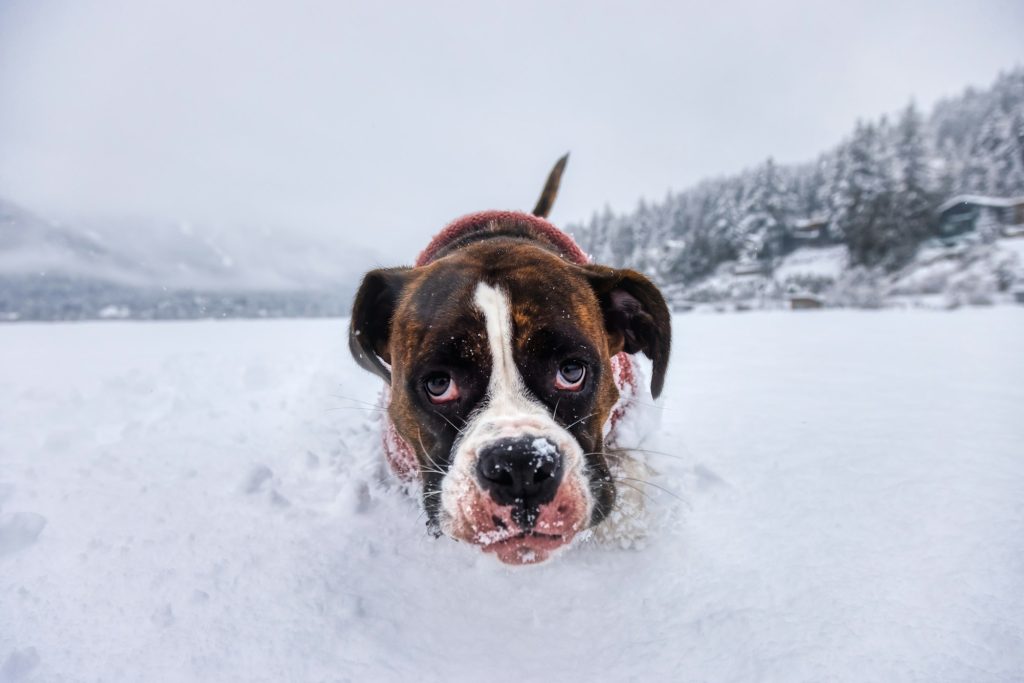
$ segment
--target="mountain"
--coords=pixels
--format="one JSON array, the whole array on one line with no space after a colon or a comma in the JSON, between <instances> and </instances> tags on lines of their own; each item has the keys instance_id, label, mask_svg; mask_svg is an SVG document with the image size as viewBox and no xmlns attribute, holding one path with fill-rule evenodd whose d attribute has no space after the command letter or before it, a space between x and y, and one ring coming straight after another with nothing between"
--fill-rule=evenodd
<instances>
[{"instance_id":1,"label":"mountain","mask_svg":"<svg viewBox=\"0 0 1024 683\"><path fill-rule=\"evenodd\" d=\"M1024 286L1019 226L1024 218L1024 67L1000 75L988 89L972 89L937 104L927 116L911 103L895 116L859 122L849 137L811 163L779 166L772 159L733 176L709 180L653 203L642 200L634 211L619 215L606 208L584 224L567 227L596 261L646 271L671 293L678 307L707 303L757 307L782 305L794 295L812 295L818 303L841 305L880 305L939 297L944 305L996 301Z\"/></svg>"},{"instance_id":2,"label":"mountain","mask_svg":"<svg viewBox=\"0 0 1024 683\"><path fill-rule=\"evenodd\" d=\"M189 223L120 219L68 225L46 219L0 198L0 319L19 320L126 318L255 317L341 315L346 313L358 276L369 262L380 261L374 252L344 244L297 238L287 233L264 228L245 231L221 229Z\"/></svg>"}]
</instances>

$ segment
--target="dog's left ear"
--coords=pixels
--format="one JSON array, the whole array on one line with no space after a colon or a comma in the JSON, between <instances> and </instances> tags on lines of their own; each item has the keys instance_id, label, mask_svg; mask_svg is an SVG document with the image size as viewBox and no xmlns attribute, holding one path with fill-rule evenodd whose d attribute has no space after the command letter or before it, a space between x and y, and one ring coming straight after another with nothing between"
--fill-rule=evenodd
<instances>
[{"instance_id":1,"label":"dog's left ear","mask_svg":"<svg viewBox=\"0 0 1024 683\"><path fill-rule=\"evenodd\" d=\"M631 354L641 352L653 361L653 369L651 384L652 397L657 398L662 391L671 348L671 323L670 312L660 291L647 277L635 271L591 265L584 267L603 311L605 328L609 338L609 346L612 354L624 351Z\"/></svg>"},{"instance_id":2,"label":"dog's left ear","mask_svg":"<svg viewBox=\"0 0 1024 683\"><path fill-rule=\"evenodd\" d=\"M349 345L351 352L358 365L391 383L391 365L390 342L392 319L402 291L406 284L410 268L377 269L366 274L354 300L350 326Z\"/></svg>"}]
</instances>

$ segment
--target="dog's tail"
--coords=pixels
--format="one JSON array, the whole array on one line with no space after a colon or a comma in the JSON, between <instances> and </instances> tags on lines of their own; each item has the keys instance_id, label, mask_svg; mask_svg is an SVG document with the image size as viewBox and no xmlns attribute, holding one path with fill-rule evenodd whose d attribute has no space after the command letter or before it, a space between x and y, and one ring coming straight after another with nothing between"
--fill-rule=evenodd
<instances>
[{"instance_id":1,"label":"dog's tail","mask_svg":"<svg viewBox=\"0 0 1024 683\"><path fill-rule=\"evenodd\" d=\"M545 218L548 216L556 198L559 188L561 177L566 166L569 156L568 152L556 162L548 177L540 197L533 211L533 215Z\"/></svg>"}]
</instances>

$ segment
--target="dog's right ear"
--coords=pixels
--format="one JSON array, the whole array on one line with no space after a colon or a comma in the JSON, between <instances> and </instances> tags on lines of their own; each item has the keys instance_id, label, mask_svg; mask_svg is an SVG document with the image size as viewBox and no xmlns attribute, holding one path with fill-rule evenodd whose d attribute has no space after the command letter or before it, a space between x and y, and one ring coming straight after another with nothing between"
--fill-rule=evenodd
<instances>
[{"instance_id":1,"label":"dog's right ear","mask_svg":"<svg viewBox=\"0 0 1024 683\"><path fill-rule=\"evenodd\" d=\"M391 383L391 358L389 346L392 319L400 297L408 279L410 268L377 269L366 274L354 300L350 325L349 348L358 365Z\"/></svg>"},{"instance_id":2,"label":"dog's right ear","mask_svg":"<svg viewBox=\"0 0 1024 683\"><path fill-rule=\"evenodd\" d=\"M616 269L594 265L583 266L603 312L606 331L609 335L610 349L613 354L623 351L629 354L642 353L652 360L651 394L655 398L659 397L664 384L671 347L671 314L663 296L655 284L641 273L627 269Z\"/></svg>"}]
</instances>

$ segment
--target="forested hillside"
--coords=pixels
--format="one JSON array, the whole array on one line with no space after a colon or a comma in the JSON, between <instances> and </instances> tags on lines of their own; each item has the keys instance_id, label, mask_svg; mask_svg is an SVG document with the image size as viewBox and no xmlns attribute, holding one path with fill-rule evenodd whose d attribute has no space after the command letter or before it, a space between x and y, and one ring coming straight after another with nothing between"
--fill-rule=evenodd
<instances>
[{"instance_id":1,"label":"forested hillside","mask_svg":"<svg viewBox=\"0 0 1024 683\"><path fill-rule=\"evenodd\" d=\"M813 242L816 247L845 247L844 269L868 272L875 279L888 276L911 263L920 246L935 234L938 204L960 193L1006 197L1024 195L1024 67L1000 75L988 89L969 89L961 95L938 103L930 113L923 113L912 102L894 116L859 122L847 139L812 162L800 165L780 165L771 160L733 176L709 180L689 189L671 193L662 202L641 201L633 212L619 215L606 208L584 225L568 227L597 261L636 268L651 274L664 285L691 288L730 261L750 272L772 273L780 258L798 248L809 226L822 232Z\"/></svg>"}]
</instances>

